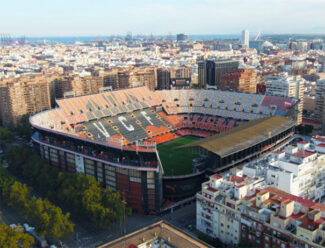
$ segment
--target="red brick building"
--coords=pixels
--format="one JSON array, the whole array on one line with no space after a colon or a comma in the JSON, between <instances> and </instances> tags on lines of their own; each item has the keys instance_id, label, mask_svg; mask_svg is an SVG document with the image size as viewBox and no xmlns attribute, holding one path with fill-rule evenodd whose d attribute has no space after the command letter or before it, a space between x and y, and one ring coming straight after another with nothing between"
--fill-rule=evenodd
<instances>
[{"instance_id":1,"label":"red brick building","mask_svg":"<svg viewBox=\"0 0 325 248\"><path fill-rule=\"evenodd\" d=\"M259 94L265 94L266 89L266 85L265 82L259 82L261 83L257 83L256 86L256 93Z\"/></svg>"},{"instance_id":2,"label":"red brick building","mask_svg":"<svg viewBox=\"0 0 325 248\"><path fill-rule=\"evenodd\" d=\"M223 76L222 76L221 80L220 89L222 90L235 91L240 92L255 93L256 91L257 78L257 74L255 71L248 69L238 69L229 72Z\"/></svg>"}]
</instances>

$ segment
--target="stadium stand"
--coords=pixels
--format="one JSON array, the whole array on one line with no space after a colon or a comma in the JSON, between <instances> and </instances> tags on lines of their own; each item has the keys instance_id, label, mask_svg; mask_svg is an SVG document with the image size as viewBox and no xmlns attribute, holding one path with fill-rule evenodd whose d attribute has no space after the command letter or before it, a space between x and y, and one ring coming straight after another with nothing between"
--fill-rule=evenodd
<instances>
[{"instance_id":1,"label":"stadium stand","mask_svg":"<svg viewBox=\"0 0 325 248\"><path fill-rule=\"evenodd\" d=\"M290 106L296 103L296 100L289 98L242 93L222 91L202 90L194 90L168 90L160 91L158 94L162 104L167 114L194 113L237 119L244 120L250 120L277 115L285 115L287 110L287 106Z\"/></svg>"},{"instance_id":2,"label":"stadium stand","mask_svg":"<svg viewBox=\"0 0 325 248\"><path fill-rule=\"evenodd\" d=\"M113 144L129 145L138 141L153 139L158 143L175 136L166 134L177 130L179 135L189 133L189 129L193 129L196 134L203 137L231 129L246 121L276 115L286 115L288 108L296 103L295 99L271 96L214 90L193 89L150 91L145 87L134 88L64 99L57 99L58 108L44 113L42 117L35 118L38 122L52 129L62 131L88 139ZM154 109L158 106L162 106L163 111ZM179 131L183 129L188 131Z\"/></svg>"}]
</instances>

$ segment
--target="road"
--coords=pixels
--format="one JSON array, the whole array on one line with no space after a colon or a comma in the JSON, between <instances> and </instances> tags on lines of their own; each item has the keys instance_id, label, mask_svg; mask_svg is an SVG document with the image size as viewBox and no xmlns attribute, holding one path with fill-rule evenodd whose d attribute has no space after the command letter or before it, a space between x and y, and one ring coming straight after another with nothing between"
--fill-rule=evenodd
<instances>
[{"instance_id":1,"label":"road","mask_svg":"<svg viewBox=\"0 0 325 248\"><path fill-rule=\"evenodd\" d=\"M26 219L23 218L19 216L19 214L11 208L6 207L0 204L1 220L8 225L13 224L19 224L24 225L22 224L26 223Z\"/></svg>"}]
</instances>

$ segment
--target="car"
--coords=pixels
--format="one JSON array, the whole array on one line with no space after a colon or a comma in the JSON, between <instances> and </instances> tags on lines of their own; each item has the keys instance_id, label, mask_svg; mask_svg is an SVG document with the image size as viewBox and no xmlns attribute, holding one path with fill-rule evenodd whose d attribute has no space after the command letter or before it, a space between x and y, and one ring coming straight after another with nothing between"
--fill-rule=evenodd
<instances>
[{"instance_id":1,"label":"car","mask_svg":"<svg viewBox=\"0 0 325 248\"><path fill-rule=\"evenodd\" d=\"M190 231L194 231L196 228L196 226L194 225L188 225L187 227Z\"/></svg>"},{"instance_id":2,"label":"car","mask_svg":"<svg viewBox=\"0 0 325 248\"><path fill-rule=\"evenodd\" d=\"M8 162L5 160L3 160L2 163L2 167L4 168L8 168L9 166Z\"/></svg>"}]
</instances>

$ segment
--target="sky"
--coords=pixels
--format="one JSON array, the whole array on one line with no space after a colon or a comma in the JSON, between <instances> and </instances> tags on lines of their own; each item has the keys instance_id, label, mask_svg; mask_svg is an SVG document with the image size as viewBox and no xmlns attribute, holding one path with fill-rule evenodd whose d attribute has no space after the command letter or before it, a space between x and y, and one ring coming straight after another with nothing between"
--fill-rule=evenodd
<instances>
[{"instance_id":1,"label":"sky","mask_svg":"<svg viewBox=\"0 0 325 248\"><path fill-rule=\"evenodd\" d=\"M275 33L325 33L325 0L17 0L16 0L0 0L0 33L8 33L14 36L38 37L51 36L87 36L124 35L131 31L133 35L140 34L166 35L179 33L194 34L239 34L241 30L246 29L253 33L261 32L266 34Z\"/></svg>"}]
</instances>

